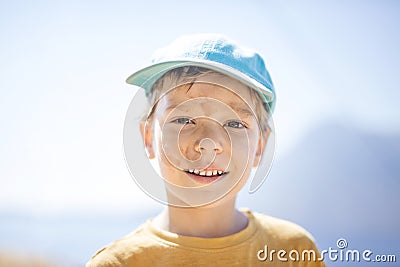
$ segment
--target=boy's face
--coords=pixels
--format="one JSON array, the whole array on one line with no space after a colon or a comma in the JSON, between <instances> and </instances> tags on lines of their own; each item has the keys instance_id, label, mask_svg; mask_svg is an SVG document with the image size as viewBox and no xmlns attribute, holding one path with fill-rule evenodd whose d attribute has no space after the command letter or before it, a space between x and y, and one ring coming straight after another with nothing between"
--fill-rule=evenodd
<instances>
[{"instance_id":1,"label":"boy's face","mask_svg":"<svg viewBox=\"0 0 400 267\"><path fill-rule=\"evenodd\" d=\"M234 197L243 186L250 174L252 167L256 166L263 149L263 143L257 118L254 113L256 109L250 94L250 89L235 80L215 74L209 74L192 84L181 85L171 90L168 89L177 85L166 85L165 90L156 105L149 123L143 132L145 144L150 158L156 158L160 167L160 173L165 180L171 196L179 198L185 203L193 205L204 205L223 197Z\"/></svg>"}]
</instances>

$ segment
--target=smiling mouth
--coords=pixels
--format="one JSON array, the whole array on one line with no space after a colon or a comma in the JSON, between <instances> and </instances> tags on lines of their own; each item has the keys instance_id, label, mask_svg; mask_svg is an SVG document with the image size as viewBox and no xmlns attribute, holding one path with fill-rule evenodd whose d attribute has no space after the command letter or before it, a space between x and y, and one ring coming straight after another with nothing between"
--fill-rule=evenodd
<instances>
[{"instance_id":1,"label":"smiling mouth","mask_svg":"<svg viewBox=\"0 0 400 267\"><path fill-rule=\"evenodd\" d=\"M229 173L221 170L215 169L203 170L193 169L189 169L184 171L190 174L199 176L204 177L218 177L226 174Z\"/></svg>"}]
</instances>

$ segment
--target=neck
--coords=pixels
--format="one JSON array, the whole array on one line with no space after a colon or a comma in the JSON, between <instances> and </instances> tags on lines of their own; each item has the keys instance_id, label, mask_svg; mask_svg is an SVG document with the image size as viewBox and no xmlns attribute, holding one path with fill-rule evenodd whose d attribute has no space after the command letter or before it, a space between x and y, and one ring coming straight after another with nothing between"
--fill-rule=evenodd
<instances>
[{"instance_id":1,"label":"neck","mask_svg":"<svg viewBox=\"0 0 400 267\"><path fill-rule=\"evenodd\" d=\"M208 206L192 208L181 208L168 206L164 211L153 220L153 224L157 227L162 229L168 231L181 235L207 238L227 236L238 232L244 229L248 225L247 216L235 209L235 199L225 200L224 202Z\"/></svg>"}]
</instances>

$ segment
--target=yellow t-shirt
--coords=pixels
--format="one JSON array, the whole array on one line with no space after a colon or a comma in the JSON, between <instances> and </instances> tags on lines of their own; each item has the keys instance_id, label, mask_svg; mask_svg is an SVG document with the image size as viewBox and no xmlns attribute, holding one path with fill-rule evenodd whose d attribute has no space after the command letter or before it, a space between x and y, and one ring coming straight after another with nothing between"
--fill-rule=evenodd
<instances>
[{"instance_id":1,"label":"yellow t-shirt","mask_svg":"<svg viewBox=\"0 0 400 267\"><path fill-rule=\"evenodd\" d=\"M153 227L150 220L129 235L113 243L98 251L86 265L88 267L133 266L275 266L297 266L320 267L325 266L324 262L318 260L319 253L310 234L299 226L287 221L248 211L244 211L248 217L248 224L246 228L235 234L218 238L203 238L183 236Z\"/></svg>"}]
</instances>

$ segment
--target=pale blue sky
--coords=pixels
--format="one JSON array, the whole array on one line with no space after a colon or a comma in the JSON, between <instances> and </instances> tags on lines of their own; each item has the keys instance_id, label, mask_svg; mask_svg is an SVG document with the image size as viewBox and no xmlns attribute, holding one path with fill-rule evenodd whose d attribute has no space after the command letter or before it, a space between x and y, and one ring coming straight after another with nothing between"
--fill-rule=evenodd
<instances>
[{"instance_id":1,"label":"pale blue sky","mask_svg":"<svg viewBox=\"0 0 400 267\"><path fill-rule=\"evenodd\" d=\"M399 48L400 4L396 1L381 1L246 1L166 1L0 1L0 29L1 33L0 52L0 121L2 126L0 136L0 162L2 186L0 190L0 208L15 208L57 212L76 210L124 209L142 202L141 207L154 206L153 201L137 189L129 176L122 154L122 134L124 115L136 89L123 82L131 72L146 64L154 49L167 44L179 35L200 32L216 32L225 34L245 45L254 48L264 55L276 87L278 99L274 117L277 133L277 153L285 154L310 128L324 120L338 119L365 130L387 134L400 132L399 85L400 55Z\"/></svg>"}]
</instances>

